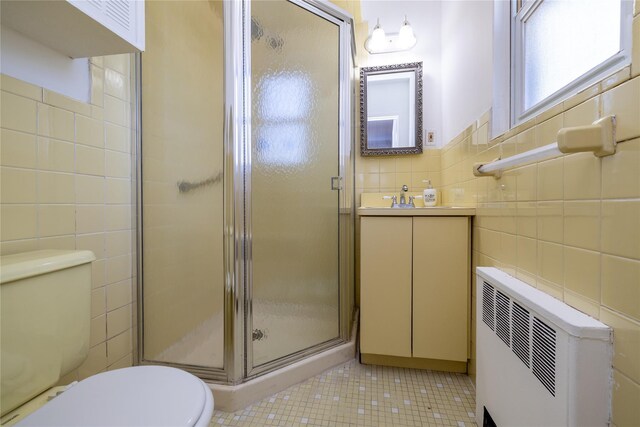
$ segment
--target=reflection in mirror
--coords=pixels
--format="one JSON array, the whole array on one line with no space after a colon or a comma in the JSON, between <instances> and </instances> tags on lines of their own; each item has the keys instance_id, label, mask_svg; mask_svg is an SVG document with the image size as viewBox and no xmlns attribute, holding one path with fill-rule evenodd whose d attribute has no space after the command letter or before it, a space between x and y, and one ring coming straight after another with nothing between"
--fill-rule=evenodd
<instances>
[{"instance_id":1,"label":"reflection in mirror","mask_svg":"<svg viewBox=\"0 0 640 427\"><path fill-rule=\"evenodd\" d=\"M399 73L371 75L367 80L367 122L368 148L386 148L409 147L415 146L415 134L408 130L415 128L415 111L410 107L414 104L415 93L412 89L415 85L415 72L403 72Z\"/></svg>"},{"instance_id":2,"label":"reflection in mirror","mask_svg":"<svg viewBox=\"0 0 640 427\"><path fill-rule=\"evenodd\" d=\"M410 154L417 154L422 152L422 63L413 63L396 65L375 67L362 67L361 74L361 151L363 156Z\"/></svg>"}]
</instances>

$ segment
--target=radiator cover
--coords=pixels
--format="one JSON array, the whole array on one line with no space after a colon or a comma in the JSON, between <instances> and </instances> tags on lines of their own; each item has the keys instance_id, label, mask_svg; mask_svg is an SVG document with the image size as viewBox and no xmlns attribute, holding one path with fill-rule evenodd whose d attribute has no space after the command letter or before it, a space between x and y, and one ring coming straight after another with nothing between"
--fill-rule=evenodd
<instances>
[{"instance_id":1,"label":"radiator cover","mask_svg":"<svg viewBox=\"0 0 640 427\"><path fill-rule=\"evenodd\" d=\"M476 356L477 360L476 381L476 416L478 425L482 425L485 407L498 426L606 426L610 423L612 380L612 331L609 327L496 268L478 267L476 286Z\"/></svg>"}]
</instances>

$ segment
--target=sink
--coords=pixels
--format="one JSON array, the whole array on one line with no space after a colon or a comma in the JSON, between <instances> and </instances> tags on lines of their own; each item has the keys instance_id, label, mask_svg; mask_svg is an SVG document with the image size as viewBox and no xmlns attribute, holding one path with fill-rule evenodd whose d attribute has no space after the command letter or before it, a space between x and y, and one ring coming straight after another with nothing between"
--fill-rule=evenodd
<instances>
[{"instance_id":1,"label":"sink","mask_svg":"<svg viewBox=\"0 0 640 427\"><path fill-rule=\"evenodd\" d=\"M366 208L391 208L392 202L392 197L395 196L400 200L400 194L391 192L387 193L361 193L361 207ZM415 207L420 207L423 205L422 196L422 192L406 192L405 195L407 202L410 196L414 197ZM407 203L393 208L394 209L415 209Z\"/></svg>"},{"instance_id":2,"label":"sink","mask_svg":"<svg viewBox=\"0 0 640 427\"><path fill-rule=\"evenodd\" d=\"M412 208L391 208L391 206L364 206L357 209L358 215L363 216L475 216L475 208L467 207L457 207L439 206L429 207L419 206Z\"/></svg>"},{"instance_id":3,"label":"sink","mask_svg":"<svg viewBox=\"0 0 640 427\"><path fill-rule=\"evenodd\" d=\"M401 207L381 206L361 206L357 209L361 209L368 210L366 209L387 210L385 209L392 210L443 210L470 209L474 209L469 207L459 206L431 206L433 207L420 206L410 207L412 206Z\"/></svg>"},{"instance_id":4,"label":"sink","mask_svg":"<svg viewBox=\"0 0 640 427\"><path fill-rule=\"evenodd\" d=\"M422 192L409 192L405 194L406 197L413 196L420 196L420 198L415 198L415 208L407 204L398 206L391 208L392 201L391 197L395 195L399 197L397 193L389 193L361 193L361 207L357 209L360 215L404 216L458 216L475 215L475 208L456 206L439 206L427 207L423 206Z\"/></svg>"},{"instance_id":5,"label":"sink","mask_svg":"<svg viewBox=\"0 0 640 427\"><path fill-rule=\"evenodd\" d=\"M393 195L399 197L399 193L390 192L388 193L362 193L360 206L357 214L367 216L471 216L475 215L475 208L470 207L452 206L440 206L426 207L423 205L422 192L408 192L404 194L408 201L409 196L414 196L415 207L412 207L408 204L391 207Z\"/></svg>"}]
</instances>

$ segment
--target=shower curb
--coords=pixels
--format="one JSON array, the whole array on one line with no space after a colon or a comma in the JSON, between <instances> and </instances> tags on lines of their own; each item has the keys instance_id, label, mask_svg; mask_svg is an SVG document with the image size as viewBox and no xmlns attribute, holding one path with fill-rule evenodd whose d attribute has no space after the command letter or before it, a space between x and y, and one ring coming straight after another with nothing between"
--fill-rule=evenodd
<instances>
[{"instance_id":1,"label":"shower curb","mask_svg":"<svg viewBox=\"0 0 640 427\"><path fill-rule=\"evenodd\" d=\"M358 325L358 317L356 316L352 329L350 341L277 370L253 379L238 385L226 385L207 383L212 391L214 398L214 409L227 412L234 412L244 408L259 400L284 390L336 366L351 360L356 356L356 348Z\"/></svg>"}]
</instances>

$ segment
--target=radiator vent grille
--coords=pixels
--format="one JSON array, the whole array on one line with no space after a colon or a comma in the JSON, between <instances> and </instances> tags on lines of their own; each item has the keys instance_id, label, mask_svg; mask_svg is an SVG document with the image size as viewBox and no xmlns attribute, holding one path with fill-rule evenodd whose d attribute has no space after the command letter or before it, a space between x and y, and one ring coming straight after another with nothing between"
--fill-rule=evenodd
<instances>
[{"instance_id":1,"label":"radiator vent grille","mask_svg":"<svg viewBox=\"0 0 640 427\"><path fill-rule=\"evenodd\" d=\"M505 294L497 290L487 282L483 282L482 305L482 320L512 351L524 364L551 394L555 398L556 350L556 331L544 322L531 314L528 310Z\"/></svg>"},{"instance_id":2,"label":"radiator vent grille","mask_svg":"<svg viewBox=\"0 0 640 427\"><path fill-rule=\"evenodd\" d=\"M88 2L96 8L96 9L101 11L102 9L102 0L88 0Z\"/></svg>"},{"instance_id":3,"label":"radiator vent grille","mask_svg":"<svg viewBox=\"0 0 640 427\"><path fill-rule=\"evenodd\" d=\"M501 340L508 346L510 346L510 319L509 312L510 298L501 292L498 291L496 297L496 333Z\"/></svg>"},{"instance_id":4,"label":"radiator vent grille","mask_svg":"<svg viewBox=\"0 0 640 427\"><path fill-rule=\"evenodd\" d=\"M515 302L512 303L512 321L513 325L512 332L512 350L525 365L529 368L530 366L530 354L531 350L530 345L530 315L529 311L525 309Z\"/></svg>"},{"instance_id":5,"label":"radiator vent grille","mask_svg":"<svg viewBox=\"0 0 640 427\"><path fill-rule=\"evenodd\" d=\"M484 323L493 331L494 329L494 310L495 312L494 303L494 289L491 285L486 282L483 282L483 312L482 314Z\"/></svg>"},{"instance_id":6,"label":"radiator vent grille","mask_svg":"<svg viewBox=\"0 0 640 427\"><path fill-rule=\"evenodd\" d=\"M130 19L131 15L130 6L130 2L121 0L107 0L106 3L106 14L112 19L126 30L129 30L131 25Z\"/></svg>"},{"instance_id":7,"label":"radiator vent grille","mask_svg":"<svg viewBox=\"0 0 640 427\"><path fill-rule=\"evenodd\" d=\"M534 374L548 390L555 397L555 374L556 352L556 332L542 321L536 317L533 318L533 333L532 370Z\"/></svg>"}]
</instances>

